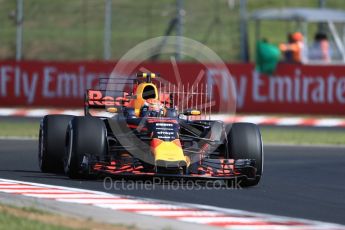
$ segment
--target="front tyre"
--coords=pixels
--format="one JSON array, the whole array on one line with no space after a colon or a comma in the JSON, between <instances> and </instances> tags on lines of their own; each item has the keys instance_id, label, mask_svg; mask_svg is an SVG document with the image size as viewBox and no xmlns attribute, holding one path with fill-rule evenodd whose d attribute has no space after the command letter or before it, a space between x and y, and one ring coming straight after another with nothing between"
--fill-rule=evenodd
<instances>
[{"instance_id":1,"label":"front tyre","mask_svg":"<svg viewBox=\"0 0 345 230\"><path fill-rule=\"evenodd\" d=\"M66 149L65 153L64 166L65 174L74 179L78 178L87 177L91 175L92 173L89 168L91 161L98 160L98 161L104 158L107 152L106 129L104 122L101 119L87 116L88 117L75 117L69 124L67 129L66 138Z\"/></svg>"},{"instance_id":2,"label":"front tyre","mask_svg":"<svg viewBox=\"0 0 345 230\"><path fill-rule=\"evenodd\" d=\"M257 125L250 123L234 123L232 126L228 135L228 148L231 158L236 159L254 159L255 161L256 175L253 177L252 175L248 175L248 179L241 183L242 186L253 186L258 184L260 180L263 173L263 145L262 141L261 134Z\"/></svg>"}]
</instances>

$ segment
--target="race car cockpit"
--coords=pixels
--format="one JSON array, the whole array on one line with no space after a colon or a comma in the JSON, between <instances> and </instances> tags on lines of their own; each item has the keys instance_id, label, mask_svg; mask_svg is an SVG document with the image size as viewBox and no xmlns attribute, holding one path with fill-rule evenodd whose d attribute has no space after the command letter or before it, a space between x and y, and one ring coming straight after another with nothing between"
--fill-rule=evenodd
<instances>
[{"instance_id":1,"label":"race car cockpit","mask_svg":"<svg viewBox=\"0 0 345 230\"><path fill-rule=\"evenodd\" d=\"M151 117L163 117L166 113L166 109L163 103L161 103L158 92L157 86L153 82L152 84L152 79L156 77L156 74L152 73L139 73L136 77L141 77L146 79L146 81L139 83L134 91L135 98L130 102L129 108L131 106L134 110L134 115L137 117L142 117L146 116Z\"/></svg>"},{"instance_id":2,"label":"race car cockpit","mask_svg":"<svg viewBox=\"0 0 345 230\"><path fill-rule=\"evenodd\" d=\"M164 112L165 109L163 104L158 100L150 98L148 99L147 99L142 107L141 106L140 113L140 117L146 117L144 116L151 117L163 117L165 113Z\"/></svg>"}]
</instances>

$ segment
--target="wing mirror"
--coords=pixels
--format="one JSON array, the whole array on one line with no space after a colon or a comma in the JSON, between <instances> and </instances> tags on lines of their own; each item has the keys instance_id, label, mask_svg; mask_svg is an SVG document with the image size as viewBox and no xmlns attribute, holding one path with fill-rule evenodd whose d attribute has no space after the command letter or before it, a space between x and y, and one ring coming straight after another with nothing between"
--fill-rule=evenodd
<instances>
[{"instance_id":1,"label":"wing mirror","mask_svg":"<svg viewBox=\"0 0 345 230\"><path fill-rule=\"evenodd\" d=\"M201 111L199 110L191 109L189 109L183 112L183 114L187 116L197 116L201 115Z\"/></svg>"},{"instance_id":2,"label":"wing mirror","mask_svg":"<svg viewBox=\"0 0 345 230\"><path fill-rule=\"evenodd\" d=\"M107 112L112 113L117 113L118 111L118 109L114 107L108 107L106 110Z\"/></svg>"}]
</instances>

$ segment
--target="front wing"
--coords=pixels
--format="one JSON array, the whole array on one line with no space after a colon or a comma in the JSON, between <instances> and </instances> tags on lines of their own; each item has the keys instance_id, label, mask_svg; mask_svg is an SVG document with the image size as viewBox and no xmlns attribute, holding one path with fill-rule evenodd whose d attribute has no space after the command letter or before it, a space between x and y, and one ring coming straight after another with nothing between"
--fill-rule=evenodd
<instances>
[{"instance_id":1,"label":"front wing","mask_svg":"<svg viewBox=\"0 0 345 230\"><path fill-rule=\"evenodd\" d=\"M172 179L177 179L182 178L187 179L214 180L245 179L255 178L256 172L255 161L250 159L240 159L236 160L232 159L203 159L202 161L191 164L186 170L179 172L173 172L165 173L157 172L154 167L143 163L139 160L131 158L133 159L129 159L113 160L109 163L105 162L94 162L88 166L89 173L119 178L138 179L148 179L154 177L162 177Z\"/></svg>"}]
</instances>

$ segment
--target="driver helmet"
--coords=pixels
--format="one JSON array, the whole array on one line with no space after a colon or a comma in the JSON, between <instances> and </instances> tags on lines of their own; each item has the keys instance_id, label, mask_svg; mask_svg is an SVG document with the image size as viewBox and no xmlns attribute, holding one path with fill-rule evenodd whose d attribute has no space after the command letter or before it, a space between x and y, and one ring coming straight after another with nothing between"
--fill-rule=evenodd
<instances>
[{"instance_id":1,"label":"driver helmet","mask_svg":"<svg viewBox=\"0 0 345 230\"><path fill-rule=\"evenodd\" d=\"M158 117L163 115L164 113L163 109L163 105L159 100L155 99L147 99L141 109L141 113L140 114L141 116Z\"/></svg>"}]
</instances>

